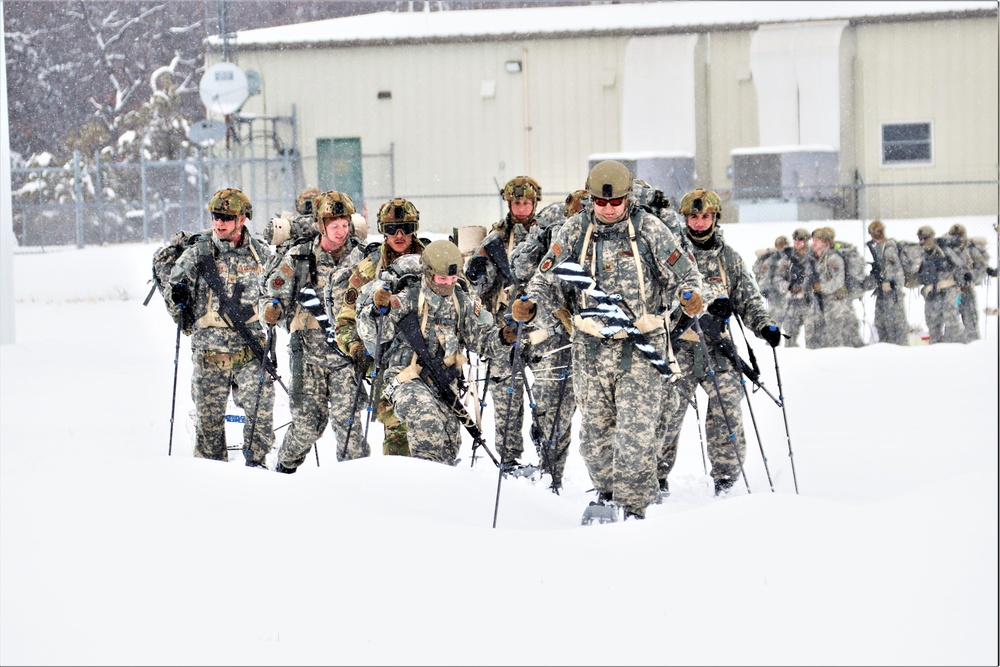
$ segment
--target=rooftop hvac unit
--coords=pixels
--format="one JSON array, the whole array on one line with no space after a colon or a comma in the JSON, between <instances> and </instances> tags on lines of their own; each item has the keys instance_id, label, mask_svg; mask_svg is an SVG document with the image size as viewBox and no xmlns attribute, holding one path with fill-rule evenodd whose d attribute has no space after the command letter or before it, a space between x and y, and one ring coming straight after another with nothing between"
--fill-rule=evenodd
<instances>
[{"instance_id":1,"label":"rooftop hvac unit","mask_svg":"<svg viewBox=\"0 0 1000 667\"><path fill-rule=\"evenodd\" d=\"M736 149L732 151L733 181L733 201L754 201L767 199L800 202L813 202L832 201L836 199L839 176L839 151L821 146L791 146L785 147Z\"/></svg>"}]
</instances>

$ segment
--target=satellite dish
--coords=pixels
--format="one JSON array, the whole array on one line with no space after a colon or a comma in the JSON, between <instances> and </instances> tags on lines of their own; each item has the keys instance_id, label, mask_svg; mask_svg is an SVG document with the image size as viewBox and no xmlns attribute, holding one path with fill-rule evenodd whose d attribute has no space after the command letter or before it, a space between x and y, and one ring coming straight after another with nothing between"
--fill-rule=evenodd
<instances>
[{"instance_id":1,"label":"satellite dish","mask_svg":"<svg viewBox=\"0 0 1000 667\"><path fill-rule=\"evenodd\" d=\"M207 110L222 115L228 115L238 110L246 100L249 94L249 90L247 78L243 71L233 63L221 62L212 66L206 71L201 80L199 86L200 97Z\"/></svg>"},{"instance_id":2,"label":"satellite dish","mask_svg":"<svg viewBox=\"0 0 1000 667\"><path fill-rule=\"evenodd\" d=\"M225 139L227 128L224 122L208 119L203 119L191 125L187 133L188 139L202 148L207 148Z\"/></svg>"}]
</instances>

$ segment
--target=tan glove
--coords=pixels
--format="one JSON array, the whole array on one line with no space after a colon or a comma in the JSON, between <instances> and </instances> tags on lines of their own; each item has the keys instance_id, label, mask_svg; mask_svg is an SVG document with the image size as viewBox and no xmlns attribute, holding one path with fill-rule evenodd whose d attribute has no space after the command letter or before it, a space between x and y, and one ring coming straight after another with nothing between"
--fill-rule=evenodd
<instances>
[{"instance_id":1,"label":"tan glove","mask_svg":"<svg viewBox=\"0 0 1000 667\"><path fill-rule=\"evenodd\" d=\"M379 311L388 312L391 308L391 291L385 288L376 290L373 296L373 301L375 306Z\"/></svg>"},{"instance_id":2,"label":"tan glove","mask_svg":"<svg viewBox=\"0 0 1000 667\"><path fill-rule=\"evenodd\" d=\"M515 321L525 323L529 322L535 317L536 311L536 304L530 300L521 298L514 301L511 308L511 316Z\"/></svg>"},{"instance_id":3,"label":"tan glove","mask_svg":"<svg viewBox=\"0 0 1000 667\"><path fill-rule=\"evenodd\" d=\"M817 293L821 292L821 283L819 282L814 282L812 285L812 290Z\"/></svg>"},{"instance_id":4,"label":"tan glove","mask_svg":"<svg viewBox=\"0 0 1000 667\"><path fill-rule=\"evenodd\" d=\"M681 305L685 313L690 317L697 317L701 312L703 304L701 295L697 292L690 292L681 296Z\"/></svg>"},{"instance_id":5,"label":"tan glove","mask_svg":"<svg viewBox=\"0 0 1000 667\"><path fill-rule=\"evenodd\" d=\"M881 288L882 292L887 293L891 291L892 289L892 285L889 281L885 281L881 283Z\"/></svg>"},{"instance_id":6,"label":"tan glove","mask_svg":"<svg viewBox=\"0 0 1000 667\"><path fill-rule=\"evenodd\" d=\"M264 309L263 318L267 325L275 325L281 317L282 311L281 305L275 301L270 304Z\"/></svg>"},{"instance_id":7,"label":"tan glove","mask_svg":"<svg viewBox=\"0 0 1000 667\"><path fill-rule=\"evenodd\" d=\"M500 337L505 344L511 345L515 343L517 339L517 335L515 326L511 324L507 324L500 329Z\"/></svg>"},{"instance_id":8,"label":"tan glove","mask_svg":"<svg viewBox=\"0 0 1000 667\"><path fill-rule=\"evenodd\" d=\"M359 341L355 341L349 346L350 354L354 361L355 370L362 373L367 373L369 369L369 363L371 359L367 354L364 344Z\"/></svg>"},{"instance_id":9,"label":"tan glove","mask_svg":"<svg viewBox=\"0 0 1000 667\"><path fill-rule=\"evenodd\" d=\"M560 320L567 333L573 333L573 327L572 316L567 308L562 307L554 311L554 315Z\"/></svg>"}]
</instances>

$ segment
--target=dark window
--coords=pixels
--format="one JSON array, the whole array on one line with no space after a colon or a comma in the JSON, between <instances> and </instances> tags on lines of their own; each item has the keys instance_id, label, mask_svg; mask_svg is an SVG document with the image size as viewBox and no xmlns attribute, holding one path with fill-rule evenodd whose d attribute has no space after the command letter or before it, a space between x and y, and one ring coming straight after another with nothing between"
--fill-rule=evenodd
<instances>
[{"instance_id":1,"label":"dark window","mask_svg":"<svg viewBox=\"0 0 1000 667\"><path fill-rule=\"evenodd\" d=\"M905 124L886 124L882 126L882 164L893 163L926 163L931 161L931 130L930 123L909 123Z\"/></svg>"}]
</instances>

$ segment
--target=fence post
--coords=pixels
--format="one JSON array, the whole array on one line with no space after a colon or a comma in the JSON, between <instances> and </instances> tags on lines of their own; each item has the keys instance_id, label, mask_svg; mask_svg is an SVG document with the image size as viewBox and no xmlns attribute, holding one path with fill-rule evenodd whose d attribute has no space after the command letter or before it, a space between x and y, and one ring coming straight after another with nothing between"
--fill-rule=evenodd
<instances>
[{"instance_id":1,"label":"fence post","mask_svg":"<svg viewBox=\"0 0 1000 667\"><path fill-rule=\"evenodd\" d=\"M108 236L106 232L106 222L103 215L103 208L102 199L103 193L101 163L99 150L95 150L94 154L95 176L96 209L99 239L101 246L108 242Z\"/></svg>"},{"instance_id":2,"label":"fence post","mask_svg":"<svg viewBox=\"0 0 1000 667\"><path fill-rule=\"evenodd\" d=\"M73 153L74 163L75 198L76 226L76 242L77 248L84 248L83 212L83 191L81 161L82 159L81 152L77 149Z\"/></svg>"},{"instance_id":3,"label":"fence post","mask_svg":"<svg viewBox=\"0 0 1000 667\"><path fill-rule=\"evenodd\" d=\"M144 243L149 243L149 213L147 191L147 185L146 162L144 151L140 151L141 190L143 213L143 239Z\"/></svg>"}]
</instances>

